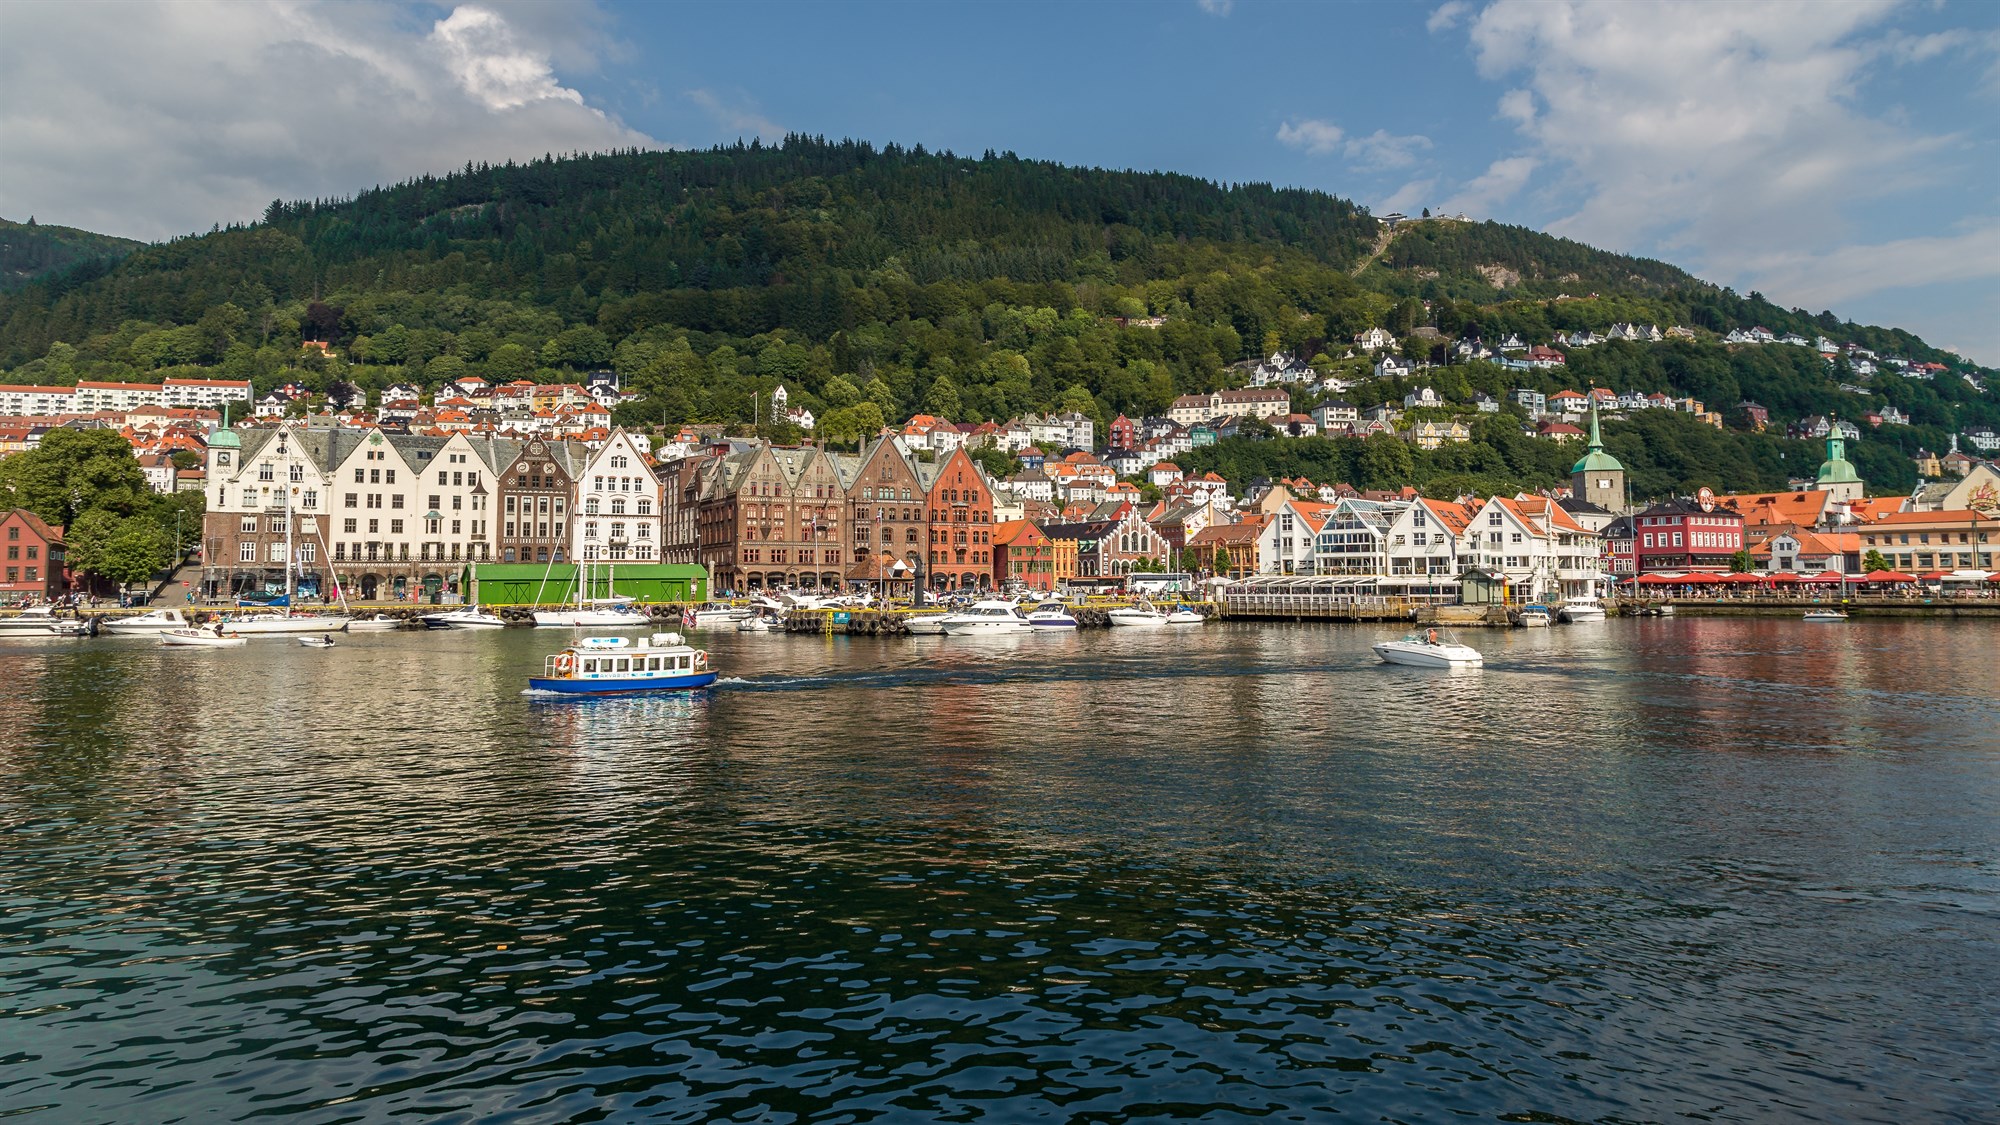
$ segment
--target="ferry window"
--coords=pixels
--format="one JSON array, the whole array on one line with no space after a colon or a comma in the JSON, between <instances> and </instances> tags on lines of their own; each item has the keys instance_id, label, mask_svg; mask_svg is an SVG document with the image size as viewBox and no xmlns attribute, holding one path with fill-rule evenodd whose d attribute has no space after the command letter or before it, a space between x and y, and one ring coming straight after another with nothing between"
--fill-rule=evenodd
<instances>
[{"instance_id":1,"label":"ferry window","mask_svg":"<svg viewBox=\"0 0 2000 1125\"><path fill-rule=\"evenodd\" d=\"M658 671L662 670L662 658L655 656L648 659L648 670L653 671Z\"/></svg>"},{"instance_id":2,"label":"ferry window","mask_svg":"<svg viewBox=\"0 0 2000 1125\"><path fill-rule=\"evenodd\" d=\"M631 658L620 658L617 662L617 671L624 672L630 671Z\"/></svg>"},{"instance_id":3,"label":"ferry window","mask_svg":"<svg viewBox=\"0 0 2000 1125\"><path fill-rule=\"evenodd\" d=\"M590 659L583 662L583 671L586 673L594 673L598 671L598 662L594 659Z\"/></svg>"}]
</instances>

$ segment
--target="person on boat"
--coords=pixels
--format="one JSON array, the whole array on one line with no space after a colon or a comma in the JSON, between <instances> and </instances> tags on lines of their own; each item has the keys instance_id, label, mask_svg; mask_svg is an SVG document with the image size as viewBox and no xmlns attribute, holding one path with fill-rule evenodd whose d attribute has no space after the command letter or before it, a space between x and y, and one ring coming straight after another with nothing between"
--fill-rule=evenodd
<instances>
[{"instance_id":1,"label":"person on boat","mask_svg":"<svg viewBox=\"0 0 2000 1125\"><path fill-rule=\"evenodd\" d=\"M323 634L321 640L325 645L330 646L333 644L333 640L330 634Z\"/></svg>"},{"instance_id":2,"label":"person on boat","mask_svg":"<svg viewBox=\"0 0 2000 1125\"><path fill-rule=\"evenodd\" d=\"M1434 627L1427 631L1426 643L1434 646L1438 644L1438 632Z\"/></svg>"},{"instance_id":3,"label":"person on boat","mask_svg":"<svg viewBox=\"0 0 2000 1125\"><path fill-rule=\"evenodd\" d=\"M215 636L219 638L223 635L223 625L220 618L216 618L209 624Z\"/></svg>"}]
</instances>

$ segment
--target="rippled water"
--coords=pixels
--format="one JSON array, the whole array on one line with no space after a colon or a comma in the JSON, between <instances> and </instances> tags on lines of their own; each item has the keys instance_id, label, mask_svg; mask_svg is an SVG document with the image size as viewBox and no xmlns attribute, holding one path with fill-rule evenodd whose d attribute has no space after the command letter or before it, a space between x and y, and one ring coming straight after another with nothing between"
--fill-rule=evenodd
<instances>
[{"instance_id":1,"label":"rippled water","mask_svg":"<svg viewBox=\"0 0 2000 1125\"><path fill-rule=\"evenodd\" d=\"M1064 1121L1215 1120L1992 1121L2000 1088L2000 634L1984 623L1678 620L1474 635L1487 668L1448 674L1374 666L1367 628L1242 625L994 639L707 638L729 678L707 697L542 703L519 692L559 633L356 635L326 653L268 640L237 651L161 651L140 640L0 642L0 1112L36 1121Z\"/></svg>"}]
</instances>

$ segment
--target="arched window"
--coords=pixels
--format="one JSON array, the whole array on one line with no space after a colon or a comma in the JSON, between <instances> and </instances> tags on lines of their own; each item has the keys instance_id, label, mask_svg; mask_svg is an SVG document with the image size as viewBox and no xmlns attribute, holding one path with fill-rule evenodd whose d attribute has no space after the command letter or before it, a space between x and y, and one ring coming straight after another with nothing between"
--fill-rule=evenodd
<instances>
[{"instance_id":1,"label":"arched window","mask_svg":"<svg viewBox=\"0 0 2000 1125\"><path fill-rule=\"evenodd\" d=\"M595 497L586 498L585 507L585 515L590 516L594 516L599 514L599 500Z\"/></svg>"}]
</instances>

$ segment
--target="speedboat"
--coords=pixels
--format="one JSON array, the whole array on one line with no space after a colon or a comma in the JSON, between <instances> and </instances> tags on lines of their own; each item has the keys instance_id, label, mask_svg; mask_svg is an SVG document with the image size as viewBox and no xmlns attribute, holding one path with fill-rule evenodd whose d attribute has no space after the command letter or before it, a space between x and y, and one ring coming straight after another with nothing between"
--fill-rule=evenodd
<instances>
[{"instance_id":1,"label":"speedboat","mask_svg":"<svg viewBox=\"0 0 2000 1125\"><path fill-rule=\"evenodd\" d=\"M52 632L51 626L64 619L55 606L45 604L26 608L16 615L0 617L0 636L25 635L46 635Z\"/></svg>"},{"instance_id":2,"label":"speedboat","mask_svg":"<svg viewBox=\"0 0 2000 1125\"><path fill-rule=\"evenodd\" d=\"M94 635L97 627L93 620L75 620L73 621L58 621L48 626L49 632L55 636L75 638L85 637Z\"/></svg>"},{"instance_id":3,"label":"speedboat","mask_svg":"<svg viewBox=\"0 0 2000 1125\"><path fill-rule=\"evenodd\" d=\"M780 628L780 622L774 616L761 613L745 617L737 623L736 627L738 632L770 632Z\"/></svg>"},{"instance_id":4,"label":"speedboat","mask_svg":"<svg viewBox=\"0 0 2000 1125\"><path fill-rule=\"evenodd\" d=\"M298 642L300 646L311 648L333 648L335 644L331 636L325 635L316 637L310 636L299 637Z\"/></svg>"},{"instance_id":5,"label":"speedboat","mask_svg":"<svg viewBox=\"0 0 2000 1125\"><path fill-rule=\"evenodd\" d=\"M1532 604L1523 608L1519 613L1520 624L1524 627L1536 628L1541 627L1549 627L1553 621L1553 614L1547 606L1536 604Z\"/></svg>"},{"instance_id":6,"label":"speedboat","mask_svg":"<svg viewBox=\"0 0 2000 1125\"><path fill-rule=\"evenodd\" d=\"M905 619L906 631L912 635L935 636L944 634L944 619L950 614L944 613L925 613L912 611Z\"/></svg>"},{"instance_id":7,"label":"speedboat","mask_svg":"<svg viewBox=\"0 0 2000 1125\"><path fill-rule=\"evenodd\" d=\"M1174 610L1166 613L1164 623L1168 625L1201 625L1206 623L1206 619L1203 615L1192 609L1185 606L1176 606Z\"/></svg>"},{"instance_id":8,"label":"speedboat","mask_svg":"<svg viewBox=\"0 0 2000 1125\"><path fill-rule=\"evenodd\" d=\"M403 620L383 613L379 613L372 617L352 620L348 626L348 632L367 632L400 630L406 624Z\"/></svg>"},{"instance_id":9,"label":"speedboat","mask_svg":"<svg viewBox=\"0 0 2000 1125\"><path fill-rule=\"evenodd\" d=\"M1802 619L1807 622L1839 622L1849 620L1849 615L1842 611L1831 609L1819 609L1805 612Z\"/></svg>"},{"instance_id":10,"label":"speedboat","mask_svg":"<svg viewBox=\"0 0 2000 1125\"><path fill-rule=\"evenodd\" d=\"M1607 615L1602 604L1594 599L1578 599L1567 602L1560 611L1561 619L1572 624L1585 622L1604 621Z\"/></svg>"},{"instance_id":11,"label":"speedboat","mask_svg":"<svg viewBox=\"0 0 2000 1125\"><path fill-rule=\"evenodd\" d=\"M1118 607L1109 611L1108 618L1112 626L1150 626L1165 625L1168 615L1144 603Z\"/></svg>"},{"instance_id":12,"label":"speedboat","mask_svg":"<svg viewBox=\"0 0 2000 1125\"><path fill-rule=\"evenodd\" d=\"M644 612L632 605L628 599L605 599L583 603L576 607L554 610L538 610L533 613L533 622L538 627L562 627L621 628L648 626L652 624L651 618Z\"/></svg>"},{"instance_id":13,"label":"speedboat","mask_svg":"<svg viewBox=\"0 0 2000 1125\"><path fill-rule=\"evenodd\" d=\"M1435 629L1424 632L1411 633L1398 640L1379 642L1372 649L1383 662L1417 667L1438 668L1475 667L1483 665L1483 655L1477 650L1459 643Z\"/></svg>"},{"instance_id":14,"label":"speedboat","mask_svg":"<svg viewBox=\"0 0 2000 1125\"><path fill-rule=\"evenodd\" d=\"M420 619L427 629L464 629L503 628L507 624L505 620L476 606L464 606L456 609L425 615Z\"/></svg>"},{"instance_id":15,"label":"speedboat","mask_svg":"<svg viewBox=\"0 0 2000 1125\"><path fill-rule=\"evenodd\" d=\"M350 619L344 615L296 614L282 613L259 613L226 616L222 619L225 629L240 635L323 633L346 631Z\"/></svg>"},{"instance_id":16,"label":"speedboat","mask_svg":"<svg viewBox=\"0 0 2000 1125\"><path fill-rule=\"evenodd\" d=\"M1079 623L1062 602L1043 602L1026 615L1028 623L1036 629L1074 629L1079 627Z\"/></svg>"},{"instance_id":17,"label":"speedboat","mask_svg":"<svg viewBox=\"0 0 2000 1125\"><path fill-rule=\"evenodd\" d=\"M531 690L583 696L693 690L708 687L716 681L718 674L709 668L707 652L686 646L679 634L662 633L636 644L626 637L586 637L545 659L544 675L529 680Z\"/></svg>"},{"instance_id":18,"label":"speedboat","mask_svg":"<svg viewBox=\"0 0 2000 1125\"><path fill-rule=\"evenodd\" d=\"M984 600L976 602L969 608L944 616L939 623L946 635L983 634L1025 632L1034 627L1013 602L1000 600Z\"/></svg>"},{"instance_id":19,"label":"speedboat","mask_svg":"<svg viewBox=\"0 0 2000 1125\"><path fill-rule=\"evenodd\" d=\"M247 644L247 639L230 632L222 632L212 627L197 629L193 628L164 631L158 634L159 644L165 647L221 648L226 647L240 647Z\"/></svg>"},{"instance_id":20,"label":"speedboat","mask_svg":"<svg viewBox=\"0 0 2000 1125\"><path fill-rule=\"evenodd\" d=\"M100 626L104 632L114 635L154 634L168 630L190 628L191 624L178 608L160 608L135 616L116 618L106 618Z\"/></svg>"}]
</instances>

